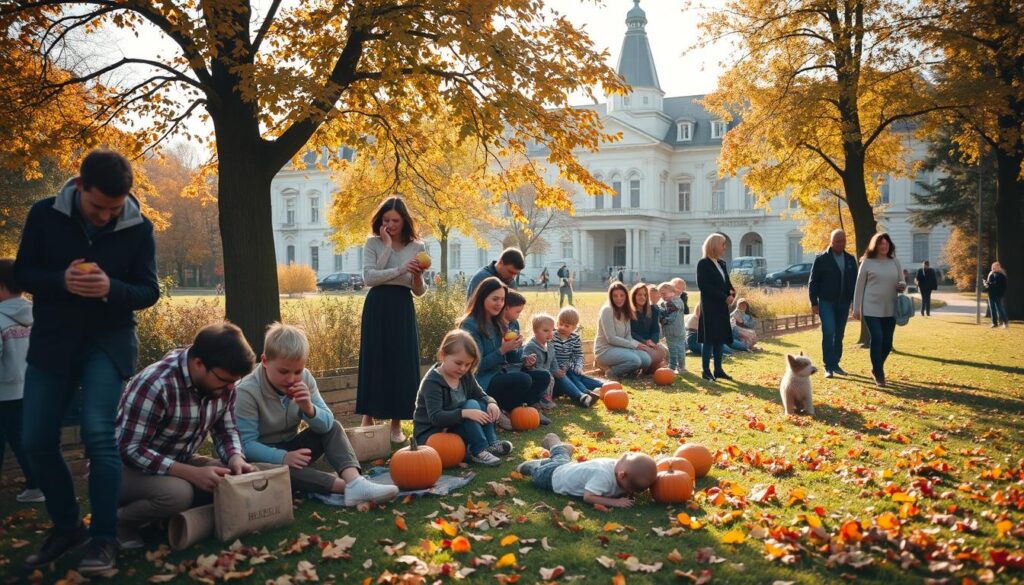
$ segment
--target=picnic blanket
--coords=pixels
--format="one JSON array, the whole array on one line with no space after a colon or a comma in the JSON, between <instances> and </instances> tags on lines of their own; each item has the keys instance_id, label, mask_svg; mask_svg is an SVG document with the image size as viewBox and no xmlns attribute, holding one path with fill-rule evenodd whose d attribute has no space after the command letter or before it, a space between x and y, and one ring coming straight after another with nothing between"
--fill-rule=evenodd
<instances>
[{"instance_id":1,"label":"picnic blanket","mask_svg":"<svg viewBox=\"0 0 1024 585\"><path fill-rule=\"evenodd\" d=\"M467 485L477 475L472 471L467 471L459 475L442 475L431 488L419 490L400 491L398 496L414 495L419 496L427 494L442 496L446 495ZM382 485L394 485L388 467L378 466L365 471L365 475L369 480Z\"/></svg>"}]
</instances>

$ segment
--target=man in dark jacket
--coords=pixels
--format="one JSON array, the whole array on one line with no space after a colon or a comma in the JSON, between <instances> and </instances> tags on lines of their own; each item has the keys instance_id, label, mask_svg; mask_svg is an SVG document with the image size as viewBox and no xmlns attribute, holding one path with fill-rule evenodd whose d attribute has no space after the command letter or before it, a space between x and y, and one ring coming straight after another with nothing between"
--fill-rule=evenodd
<instances>
[{"instance_id":1,"label":"man in dark jacket","mask_svg":"<svg viewBox=\"0 0 1024 585\"><path fill-rule=\"evenodd\" d=\"M830 247L815 258L810 276L808 290L813 313L820 317L823 337L822 342L823 361L826 378L830 378L837 374L846 375L839 364L842 356L844 335L857 278L858 266L856 259L845 251L846 239L845 231L836 229L831 233Z\"/></svg>"},{"instance_id":2,"label":"man in dark jacket","mask_svg":"<svg viewBox=\"0 0 1024 585\"><path fill-rule=\"evenodd\" d=\"M931 268L928 260L924 260L922 267L916 273L915 280L922 298L921 316L930 316L930 305L931 293L937 289L937 278L935 270Z\"/></svg>"},{"instance_id":3,"label":"man in dark jacket","mask_svg":"<svg viewBox=\"0 0 1024 585\"><path fill-rule=\"evenodd\" d=\"M34 296L34 322L28 350L24 406L24 446L44 495L53 526L41 548L25 560L28 568L43 567L89 540L89 547L77 570L88 577L114 569L118 546L116 515L120 496L121 462L115 441L115 416L124 381L133 374L137 352L134 312L154 305L159 296L155 265L153 227L130 192L133 182L131 166L122 155L109 151L93 151L82 160L79 177L69 180L55 197L46 198L32 206L25 224L14 270L19 284ZM82 390L81 437L90 461L89 488L92 520L88 530L83 526L72 479L60 449L61 421L78 387Z\"/></svg>"},{"instance_id":4,"label":"man in dark jacket","mask_svg":"<svg viewBox=\"0 0 1024 585\"><path fill-rule=\"evenodd\" d=\"M483 280L491 276L496 277L509 287L516 288L516 278L525 267L525 259L522 252L517 248L511 247L504 250L497 261L492 262L488 265L481 268L472 278L468 284L466 294L467 301L471 299L475 290Z\"/></svg>"}]
</instances>

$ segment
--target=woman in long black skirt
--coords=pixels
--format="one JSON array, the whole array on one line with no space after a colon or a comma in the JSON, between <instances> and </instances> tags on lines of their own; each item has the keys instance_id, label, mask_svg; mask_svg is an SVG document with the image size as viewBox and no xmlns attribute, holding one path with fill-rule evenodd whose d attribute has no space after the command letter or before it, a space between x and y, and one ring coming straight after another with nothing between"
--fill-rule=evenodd
<instances>
[{"instance_id":1,"label":"woman in long black skirt","mask_svg":"<svg viewBox=\"0 0 1024 585\"><path fill-rule=\"evenodd\" d=\"M400 442L405 440L401 427L401 420L412 420L420 378L420 349L413 295L420 296L426 291L422 273L425 269L415 257L426 249L418 239L414 224L402 199L391 197L382 202L374 214L371 223L372 234L364 245L363 268L365 285L371 287L363 304L356 413L361 414L363 426L373 425L374 419L391 419L391 441Z\"/></svg>"},{"instance_id":2,"label":"woman in long black skirt","mask_svg":"<svg viewBox=\"0 0 1024 585\"><path fill-rule=\"evenodd\" d=\"M698 262L696 273L697 286L700 291L700 304L701 308L697 339L702 345L702 379L710 381L733 379L722 369L723 347L732 343L732 333L729 308L735 297L735 290L729 277L728 268L723 258L726 250L726 239L722 234L713 233L708 236L703 245L703 258ZM714 361L714 371L709 369L712 357Z\"/></svg>"}]
</instances>

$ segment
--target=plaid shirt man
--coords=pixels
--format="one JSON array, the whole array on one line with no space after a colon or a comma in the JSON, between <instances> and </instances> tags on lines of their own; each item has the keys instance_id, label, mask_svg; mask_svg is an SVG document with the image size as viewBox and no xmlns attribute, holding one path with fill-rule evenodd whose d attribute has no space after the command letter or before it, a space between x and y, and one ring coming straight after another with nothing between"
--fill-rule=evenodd
<instances>
[{"instance_id":1,"label":"plaid shirt man","mask_svg":"<svg viewBox=\"0 0 1024 585\"><path fill-rule=\"evenodd\" d=\"M212 430L215 447L225 460L236 454L243 454L234 414L236 395L234 389L226 390L217 398L212 398L199 391L192 383L187 366L188 347L172 350L131 379L120 401L117 414L117 441L123 462L130 467L156 474L166 474L174 462L189 462Z\"/></svg>"}]
</instances>

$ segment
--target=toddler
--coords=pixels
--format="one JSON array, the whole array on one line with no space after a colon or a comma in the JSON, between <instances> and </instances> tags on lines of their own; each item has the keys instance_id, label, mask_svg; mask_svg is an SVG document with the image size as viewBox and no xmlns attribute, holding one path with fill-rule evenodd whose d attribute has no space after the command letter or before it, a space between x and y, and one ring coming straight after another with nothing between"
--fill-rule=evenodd
<instances>
[{"instance_id":1,"label":"toddler","mask_svg":"<svg viewBox=\"0 0 1024 585\"><path fill-rule=\"evenodd\" d=\"M745 298L739 298L736 302L736 308L731 315L732 328L733 336L741 342L748 351L752 351L756 349L757 337L755 328L756 326L754 318L749 312L749 305Z\"/></svg>"},{"instance_id":2,"label":"toddler","mask_svg":"<svg viewBox=\"0 0 1024 585\"><path fill-rule=\"evenodd\" d=\"M562 495L581 497L586 504L623 508L627 508L633 505L632 497L653 485L657 475L657 465L651 457L643 453L628 452L617 458L598 458L580 462L572 462L573 446L562 442L555 433L548 433L541 442L550 454L550 458L526 461L516 468L523 475L532 477L532 482L536 487Z\"/></svg>"},{"instance_id":3,"label":"toddler","mask_svg":"<svg viewBox=\"0 0 1024 585\"><path fill-rule=\"evenodd\" d=\"M430 436L447 428L460 435L467 446L467 457L473 462L488 466L498 466L501 461L500 457L508 455L512 450L512 444L507 441L498 441L494 426L501 413L496 401L485 393L472 373L479 361L479 353L475 342L470 334L461 330L453 330L446 334L437 353L438 363L428 371L422 381L417 395L414 416L414 436L419 444L425 444Z\"/></svg>"},{"instance_id":4,"label":"toddler","mask_svg":"<svg viewBox=\"0 0 1024 585\"><path fill-rule=\"evenodd\" d=\"M555 334L555 320L549 315L541 313L533 317L534 336L523 351L528 355L536 355L538 363L550 371L552 375L552 382L555 393L566 396L579 405L585 407L590 407L594 400L594 396L586 389L582 390L567 379L565 370L559 367L556 357L556 352L551 341Z\"/></svg>"},{"instance_id":5,"label":"toddler","mask_svg":"<svg viewBox=\"0 0 1024 585\"><path fill-rule=\"evenodd\" d=\"M682 291L672 282L664 282L659 285L659 289L662 299L659 306L662 317L662 329L665 336L669 351L669 367L677 373L685 370L686 339L685 316L689 311L685 294L685 282L680 279L675 279L683 282Z\"/></svg>"},{"instance_id":6,"label":"toddler","mask_svg":"<svg viewBox=\"0 0 1024 585\"><path fill-rule=\"evenodd\" d=\"M598 395L594 390L601 387L603 382L583 374L584 360L583 355L582 342L577 330L579 323L579 313L574 307L568 306L558 312L555 336L552 337L551 344L554 350L557 370L554 374L556 381L556 388L572 397L578 393L591 395L591 405Z\"/></svg>"}]
</instances>

